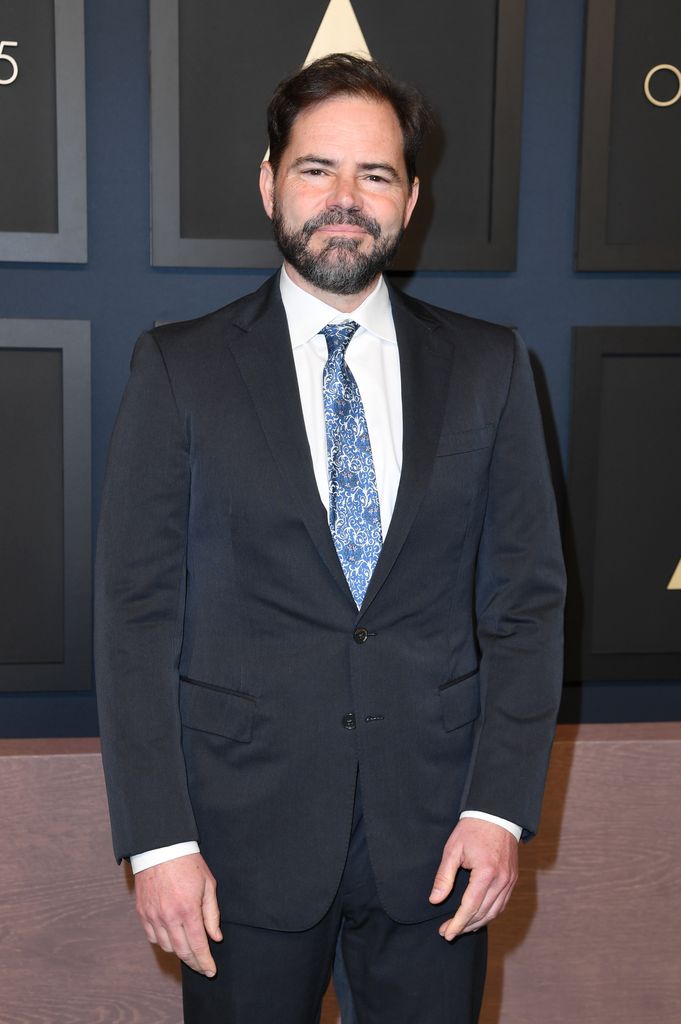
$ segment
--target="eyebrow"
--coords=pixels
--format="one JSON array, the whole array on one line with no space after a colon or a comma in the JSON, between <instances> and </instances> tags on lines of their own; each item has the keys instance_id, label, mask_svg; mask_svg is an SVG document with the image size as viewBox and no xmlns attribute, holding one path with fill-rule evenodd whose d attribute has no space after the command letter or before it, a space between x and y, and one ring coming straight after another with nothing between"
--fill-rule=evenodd
<instances>
[{"instance_id":1,"label":"eyebrow","mask_svg":"<svg viewBox=\"0 0 681 1024\"><path fill-rule=\"evenodd\" d=\"M339 162L312 154L307 154L296 159L291 166L295 169L303 165L311 163L331 168L336 167ZM366 171L381 171L388 175L392 180L399 180L399 173L392 165L378 162L363 162L358 165L359 169Z\"/></svg>"},{"instance_id":2,"label":"eyebrow","mask_svg":"<svg viewBox=\"0 0 681 1024\"><path fill-rule=\"evenodd\" d=\"M370 162L358 164L362 170L371 171L382 171L392 178L395 179L399 179L399 173L392 165L381 163L375 163Z\"/></svg>"}]
</instances>

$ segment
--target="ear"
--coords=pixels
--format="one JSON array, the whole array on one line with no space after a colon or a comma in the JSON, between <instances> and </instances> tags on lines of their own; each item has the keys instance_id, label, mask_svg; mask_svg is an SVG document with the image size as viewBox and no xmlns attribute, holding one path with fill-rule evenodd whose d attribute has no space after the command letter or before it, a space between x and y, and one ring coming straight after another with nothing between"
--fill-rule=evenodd
<instances>
[{"instance_id":1,"label":"ear","mask_svg":"<svg viewBox=\"0 0 681 1024\"><path fill-rule=\"evenodd\" d=\"M260 167L259 187L264 208L268 217L272 220L273 210L274 182L274 170L269 160L264 160Z\"/></svg>"},{"instance_id":2,"label":"ear","mask_svg":"<svg viewBox=\"0 0 681 1024\"><path fill-rule=\"evenodd\" d=\"M418 199L420 183L418 177L415 177L406 203L403 228L406 228L408 224Z\"/></svg>"}]
</instances>

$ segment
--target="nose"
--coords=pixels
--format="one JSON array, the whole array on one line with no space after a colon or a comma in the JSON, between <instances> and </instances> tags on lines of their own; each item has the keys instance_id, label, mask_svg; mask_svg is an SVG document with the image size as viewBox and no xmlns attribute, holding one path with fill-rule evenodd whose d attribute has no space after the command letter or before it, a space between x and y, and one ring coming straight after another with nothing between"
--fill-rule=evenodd
<instances>
[{"instance_id":1,"label":"nose","mask_svg":"<svg viewBox=\"0 0 681 1024\"><path fill-rule=\"evenodd\" d=\"M327 206L331 208L335 207L343 209L360 209L362 205L362 198L358 184L354 176L347 174L338 174L335 178L331 189L327 198Z\"/></svg>"}]
</instances>

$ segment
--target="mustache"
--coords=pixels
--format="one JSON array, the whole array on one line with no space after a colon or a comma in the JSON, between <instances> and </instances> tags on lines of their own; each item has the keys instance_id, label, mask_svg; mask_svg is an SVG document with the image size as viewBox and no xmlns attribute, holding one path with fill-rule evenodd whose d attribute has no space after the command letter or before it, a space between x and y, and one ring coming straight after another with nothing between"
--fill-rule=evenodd
<instances>
[{"instance_id":1,"label":"mustache","mask_svg":"<svg viewBox=\"0 0 681 1024\"><path fill-rule=\"evenodd\" d=\"M381 234L381 228L377 221L356 210L344 210L336 209L327 211L305 222L301 230L304 241L307 242L315 231L322 227L342 225L351 225L363 229L375 239L379 238Z\"/></svg>"}]
</instances>

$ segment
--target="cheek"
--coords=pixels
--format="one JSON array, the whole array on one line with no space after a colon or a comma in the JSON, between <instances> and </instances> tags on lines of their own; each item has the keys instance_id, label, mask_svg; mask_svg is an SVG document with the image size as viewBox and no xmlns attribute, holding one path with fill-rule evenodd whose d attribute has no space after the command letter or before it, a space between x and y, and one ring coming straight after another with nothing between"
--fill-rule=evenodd
<instances>
[{"instance_id":1,"label":"cheek","mask_svg":"<svg viewBox=\"0 0 681 1024\"><path fill-rule=\"evenodd\" d=\"M384 231L392 233L400 229L404 226L406 215L406 207L404 203L388 199L372 203L373 209L370 211L383 227Z\"/></svg>"},{"instance_id":2,"label":"cheek","mask_svg":"<svg viewBox=\"0 0 681 1024\"><path fill-rule=\"evenodd\" d=\"M284 209L285 220L297 227L298 227L319 213L324 207L323 199L320 195L313 193L307 192L304 194L299 193L291 197Z\"/></svg>"}]
</instances>

